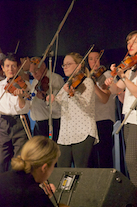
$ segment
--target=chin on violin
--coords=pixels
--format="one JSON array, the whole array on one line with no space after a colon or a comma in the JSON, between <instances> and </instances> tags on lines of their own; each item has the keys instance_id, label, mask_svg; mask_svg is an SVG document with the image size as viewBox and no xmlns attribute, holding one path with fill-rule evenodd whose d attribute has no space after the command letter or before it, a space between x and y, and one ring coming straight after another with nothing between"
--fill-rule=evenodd
<instances>
[{"instance_id":1,"label":"chin on violin","mask_svg":"<svg viewBox=\"0 0 137 207\"><path fill-rule=\"evenodd\" d=\"M4 88L6 93L7 92L13 94L15 96L19 96L21 98L25 98L23 97L30 98L30 95L28 90L27 89L27 85L24 80L23 80L21 76L17 76L17 78L13 80L12 78L9 79L7 84Z\"/></svg>"}]
</instances>

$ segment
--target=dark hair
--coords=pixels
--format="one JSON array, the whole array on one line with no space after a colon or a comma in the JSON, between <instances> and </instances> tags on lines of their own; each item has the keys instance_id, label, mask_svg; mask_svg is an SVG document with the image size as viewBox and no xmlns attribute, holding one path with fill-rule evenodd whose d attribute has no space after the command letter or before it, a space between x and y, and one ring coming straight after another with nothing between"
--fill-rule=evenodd
<instances>
[{"instance_id":1,"label":"dark hair","mask_svg":"<svg viewBox=\"0 0 137 207\"><path fill-rule=\"evenodd\" d=\"M106 55L104 55L104 52L100 60L100 65L105 65L105 67L108 67L108 64L107 61L108 63ZM95 52L99 54L100 54L101 50L98 46L95 45L94 47L89 54L93 52ZM86 60L86 65L90 71L90 69L91 69L88 62L88 57ZM89 55L88 54L88 56L89 56Z\"/></svg>"},{"instance_id":2,"label":"dark hair","mask_svg":"<svg viewBox=\"0 0 137 207\"><path fill-rule=\"evenodd\" d=\"M2 58L2 63L1 63L3 67L4 65L4 63L6 59L11 60L9 61L17 62L17 66L21 65L20 59L16 54L12 53L7 53L3 59Z\"/></svg>"}]
</instances>

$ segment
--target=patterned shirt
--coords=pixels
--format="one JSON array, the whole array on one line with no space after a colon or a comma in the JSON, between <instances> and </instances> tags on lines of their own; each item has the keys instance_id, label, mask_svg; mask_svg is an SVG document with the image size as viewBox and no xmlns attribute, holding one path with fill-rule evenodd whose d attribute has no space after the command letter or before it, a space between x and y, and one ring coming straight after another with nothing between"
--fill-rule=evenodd
<instances>
[{"instance_id":1,"label":"patterned shirt","mask_svg":"<svg viewBox=\"0 0 137 207\"><path fill-rule=\"evenodd\" d=\"M86 78L81 85L77 88L75 93L74 96L70 97L69 96L67 92L62 88L55 98L56 101L61 104L61 124L59 136L58 141L58 143L64 145L68 145L81 142L85 140L89 134L97 140L94 142L99 142L98 137L95 119L95 94L94 85L93 81L89 78Z\"/></svg>"}]
</instances>

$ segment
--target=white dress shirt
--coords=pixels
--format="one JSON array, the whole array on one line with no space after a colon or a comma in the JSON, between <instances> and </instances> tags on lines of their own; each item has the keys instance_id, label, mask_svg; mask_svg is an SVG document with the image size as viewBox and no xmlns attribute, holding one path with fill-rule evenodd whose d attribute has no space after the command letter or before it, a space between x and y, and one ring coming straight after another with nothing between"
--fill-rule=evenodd
<instances>
[{"instance_id":1,"label":"white dress shirt","mask_svg":"<svg viewBox=\"0 0 137 207\"><path fill-rule=\"evenodd\" d=\"M22 108L19 107L19 103L18 96L13 96L15 95L8 93L10 92L5 92L5 89L4 89L7 84L7 78L1 81L0 82L0 98L2 95L2 98L0 100L0 114L7 115L12 115L27 114L29 111L30 105L30 101L28 100L25 101L25 106ZM28 86L29 86L29 83L26 82ZM4 96L3 94L4 92Z\"/></svg>"}]
</instances>

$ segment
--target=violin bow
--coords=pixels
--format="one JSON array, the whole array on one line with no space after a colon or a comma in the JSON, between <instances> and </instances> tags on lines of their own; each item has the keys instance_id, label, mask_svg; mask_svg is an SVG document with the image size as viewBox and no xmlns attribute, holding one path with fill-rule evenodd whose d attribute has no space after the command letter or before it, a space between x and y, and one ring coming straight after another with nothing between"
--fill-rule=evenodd
<instances>
[{"instance_id":1,"label":"violin bow","mask_svg":"<svg viewBox=\"0 0 137 207\"><path fill-rule=\"evenodd\" d=\"M20 41L20 39L17 43L14 53L15 54L16 54L19 46Z\"/></svg>"},{"instance_id":2,"label":"violin bow","mask_svg":"<svg viewBox=\"0 0 137 207\"><path fill-rule=\"evenodd\" d=\"M44 53L43 57L40 62L38 66L39 69L42 63L43 61L44 63L44 59L45 60L47 55L55 41L58 35L66 20L73 7L75 0L73 0L71 3L71 4L68 9L63 19L59 25L57 30L51 42L48 46Z\"/></svg>"},{"instance_id":3,"label":"violin bow","mask_svg":"<svg viewBox=\"0 0 137 207\"><path fill-rule=\"evenodd\" d=\"M82 64L86 58L92 50L94 47L94 43L89 50L85 55L81 61L77 66L69 78L67 82L69 82L73 77L75 73L75 72L80 64Z\"/></svg>"},{"instance_id":4,"label":"violin bow","mask_svg":"<svg viewBox=\"0 0 137 207\"><path fill-rule=\"evenodd\" d=\"M129 51L135 42L135 41L137 37L137 34L134 40L126 54L123 60L124 61L128 55L129 53ZM116 79L117 75L118 74L116 74L113 79L114 81ZM119 65L118 65L115 70L117 70ZM121 60L121 62L122 62L122 61Z\"/></svg>"},{"instance_id":5,"label":"violin bow","mask_svg":"<svg viewBox=\"0 0 137 207\"><path fill-rule=\"evenodd\" d=\"M25 60L20 68L10 83L2 95L1 94L0 101L3 96L8 90L11 85L14 81L17 76L22 69L25 64L27 60Z\"/></svg>"},{"instance_id":6,"label":"violin bow","mask_svg":"<svg viewBox=\"0 0 137 207\"><path fill-rule=\"evenodd\" d=\"M98 58L91 71L90 72L90 76L94 73L95 67L96 66L98 62L101 58L104 52L104 48L103 50L101 50Z\"/></svg>"},{"instance_id":7,"label":"violin bow","mask_svg":"<svg viewBox=\"0 0 137 207\"><path fill-rule=\"evenodd\" d=\"M46 189L47 185L48 185L53 196L56 204L56 207L59 207L59 203L58 203L54 193L52 189L48 180L47 180L42 183L42 187L44 187ZM46 191L47 191L48 190L46 190Z\"/></svg>"},{"instance_id":8,"label":"violin bow","mask_svg":"<svg viewBox=\"0 0 137 207\"><path fill-rule=\"evenodd\" d=\"M33 137L32 136L27 122L25 115L21 114L23 115L20 115L20 118L24 128L29 140Z\"/></svg>"},{"instance_id":9,"label":"violin bow","mask_svg":"<svg viewBox=\"0 0 137 207\"><path fill-rule=\"evenodd\" d=\"M86 54L81 61L74 70L73 72L67 81L61 88L56 95L57 97L57 95L64 86L64 85L70 81L71 81L71 80L73 77L75 72L80 64L84 63L83 62L91 51L94 47L94 43Z\"/></svg>"},{"instance_id":10,"label":"violin bow","mask_svg":"<svg viewBox=\"0 0 137 207\"><path fill-rule=\"evenodd\" d=\"M134 40L126 54L124 58L123 57L123 62L125 60L129 53L129 51L133 45L137 37L137 35ZM116 74L113 79L115 80L117 76L117 74ZM119 65L118 65L115 70L117 71ZM121 60L121 62L122 62L122 61Z\"/></svg>"}]
</instances>

